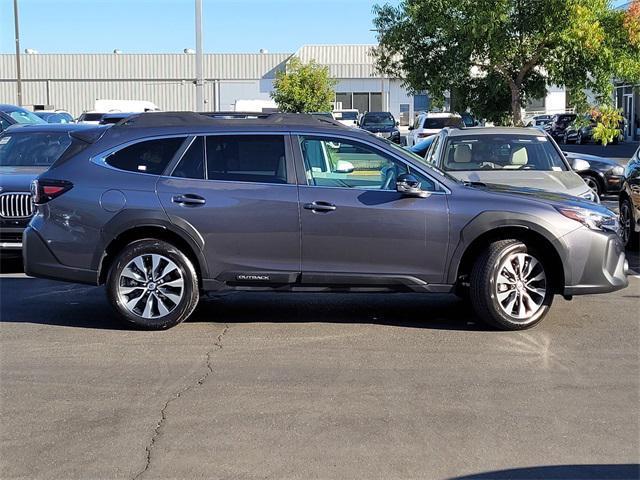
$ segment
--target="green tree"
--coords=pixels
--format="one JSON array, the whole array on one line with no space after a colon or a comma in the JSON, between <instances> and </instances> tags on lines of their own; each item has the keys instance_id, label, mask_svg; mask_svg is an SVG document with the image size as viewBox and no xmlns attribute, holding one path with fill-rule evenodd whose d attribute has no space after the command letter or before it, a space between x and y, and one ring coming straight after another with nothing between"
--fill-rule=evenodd
<instances>
[{"instance_id":1,"label":"green tree","mask_svg":"<svg viewBox=\"0 0 640 480\"><path fill-rule=\"evenodd\" d=\"M277 73L273 91L271 96L281 111L295 113L331 111L335 95L334 90L336 81L329 77L329 71L327 67L319 65L313 61L307 64L302 64L296 56L287 63L286 70Z\"/></svg>"},{"instance_id":2,"label":"green tree","mask_svg":"<svg viewBox=\"0 0 640 480\"><path fill-rule=\"evenodd\" d=\"M439 97L446 91L463 92L470 101L488 98L477 95L492 92L500 102L494 106L510 112L512 124L521 124L521 110L528 99L539 97L546 85L563 85L575 91L590 90L603 99L611 98L611 78L634 80L640 78L640 45L637 39L637 24L623 11L613 9L607 0L404 0L398 5L376 5L374 9L379 45L375 50L377 67L382 72L403 78L411 91L426 90ZM478 103L469 103L474 112Z\"/></svg>"}]
</instances>

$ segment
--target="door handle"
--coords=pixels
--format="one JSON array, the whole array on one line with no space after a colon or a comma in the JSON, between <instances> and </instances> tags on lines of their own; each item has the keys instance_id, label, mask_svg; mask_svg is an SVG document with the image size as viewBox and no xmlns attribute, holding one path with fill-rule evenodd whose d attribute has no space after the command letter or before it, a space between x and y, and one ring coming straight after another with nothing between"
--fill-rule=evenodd
<instances>
[{"instance_id":1,"label":"door handle","mask_svg":"<svg viewBox=\"0 0 640 480\"><path fill-rule=\"evenodd\" d=\"M337 207L335 205L328 202L320 201L316 201L304 204L303 208L316 212L328 212L335 211Z\"/></svg>"},{"instance_id":2,"label":"door handle","mask_svg":"<svg viewBox=\"0 0 640 480\"><path fill-rule=\"evenodd\" d=\"M203 205L207 202L203 197L193 194L183 194L177 195L172 197L172 202L182 205L189 206L195 206Z\"/></svg>"}]
</instances>

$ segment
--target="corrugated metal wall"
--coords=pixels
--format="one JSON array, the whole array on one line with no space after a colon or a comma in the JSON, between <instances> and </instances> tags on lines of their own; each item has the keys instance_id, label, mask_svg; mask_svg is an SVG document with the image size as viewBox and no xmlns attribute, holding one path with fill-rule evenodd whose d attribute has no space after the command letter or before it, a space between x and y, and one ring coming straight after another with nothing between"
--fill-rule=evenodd
<instances>
[{"instance_id":1,"label":"corrugated metal wall","mask_svg":"<svg viewBox=\"0 0 640 480\"><path fill-rule=\"evenodd\" d=\"M318 63L329 67L330 74L333 78L346 79L379 77L375 70L374 58L372 55L372 50L376 45L303 45L295 54L304 63L314 60Z\"/></svg>"},{"instance_id":2,"label":"corrugated metal wall","mask_svg":"<svg viewBox=\"0 0 640 480\"><path fill-rule=\"evenodd\" d=\"M195 89L193 83L195 68L195 59L194 55L178 54L38 54L21 56L21 68L23 80L23 105L45 104L65 109L76 115L93 108L95 99L147 100L156 103L162 110L189 110L195 107ZM206 54L204 60L205 92L208 108L213 109L215 103L213 82L218 79L247 81L246 98L254 98L259 82L272 79L291 54ZM15 55L0 54L0 103L15 103L17 99L15 76Z\"/></svg>"},{"instance_id":3,"label":"corrugated metal wall","mask_svg":"<svg viewBox=\"0 0 640 480\"><path fill-rule=\"evenodd\" d=\"M24 79L43 80L62 79L66 80L161 79L172 80L193 79L195 75L195 56L184 54L38 54L21 56L21 72ZM264 54L204 54L204 76L209 79L242 80L274 77L276 69L292 55L287 53L268 53ZM0 80L15 80L15 55L7 54L0 54Z\"/></svg>"}]
</instances>

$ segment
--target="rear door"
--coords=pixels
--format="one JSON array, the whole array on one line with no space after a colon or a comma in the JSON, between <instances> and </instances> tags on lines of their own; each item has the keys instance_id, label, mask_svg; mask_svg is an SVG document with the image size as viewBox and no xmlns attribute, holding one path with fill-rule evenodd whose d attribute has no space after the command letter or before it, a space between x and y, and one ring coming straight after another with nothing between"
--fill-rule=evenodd
<instances>
[{"instance_id":1,"label":"rear door","mask_svg":"<svg viewBox=\"0 0 640 480\"><path fill-rule=\"evenodd\" d=\"M300 232L297 189L291 155L289 134L251 134L206 135L194 137L191 144L177 163L170 176L161 177L157 185L157 191L163 206L174 223L187 226L201 236L211 278L241 284L269 284L294 282L300 271Z\"/></svg>"}]
</instances>

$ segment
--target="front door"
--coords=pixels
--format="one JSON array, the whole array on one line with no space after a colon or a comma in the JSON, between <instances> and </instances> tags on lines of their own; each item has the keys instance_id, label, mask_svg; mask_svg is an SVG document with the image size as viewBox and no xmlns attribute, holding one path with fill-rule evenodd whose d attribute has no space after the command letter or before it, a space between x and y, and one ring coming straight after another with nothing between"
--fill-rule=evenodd
<instances>
[{"instance_id":1,"label":"front door","mask_svg":"<svg viewBox=\"0 0 640 480\"><path fill-rule=\"evenodd\" d=\"M395 190L397 176L403 173L421 175L410 166L372 145L344 138L315 136L298 136L299 154L303 158L306 181L299 189L302 236L302 278L310 283L324 277L338 284L341 277L352 276L369 279L371 283L384 283L384 277L411 276L429 283L441 283L446 260L448 240L448 210L446 197L433 180L422 174L422 188L434 192L427 198L411 198L403 196Z\"/></svg>"},{"instance_id":2,"label":"front door","mask_svg":"<svg viewBox=\"0 0 640 480\"><path fill-rule=\"evenodd\" d=\"M237 135L212 135L196 137L174 169L170 177L161 177L157 185L157 191L163 206L174 223L187 226L203 239L206 258L211 278L229 282L246 283L287 283L296 279L300 270L300 233L297 188L288 146L289 135L268 135L241 134Z\"/></svg>"}]
</instances>

